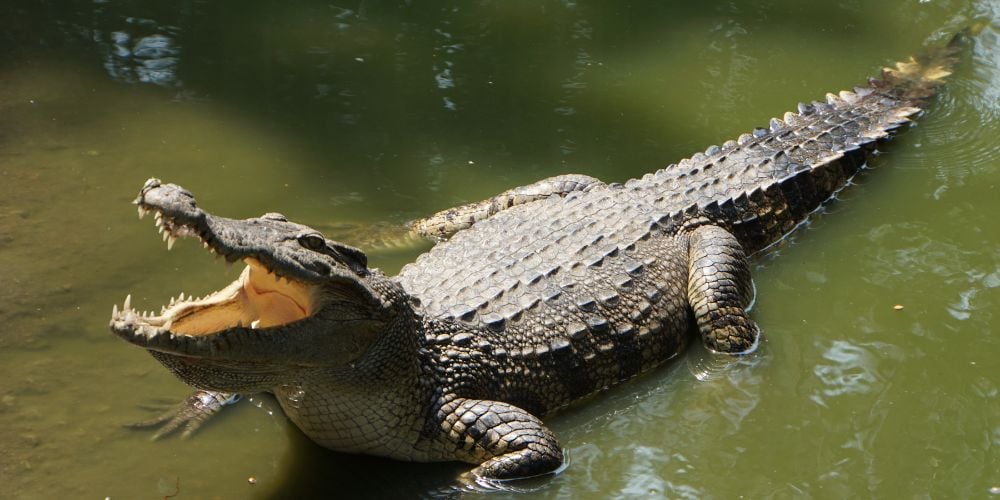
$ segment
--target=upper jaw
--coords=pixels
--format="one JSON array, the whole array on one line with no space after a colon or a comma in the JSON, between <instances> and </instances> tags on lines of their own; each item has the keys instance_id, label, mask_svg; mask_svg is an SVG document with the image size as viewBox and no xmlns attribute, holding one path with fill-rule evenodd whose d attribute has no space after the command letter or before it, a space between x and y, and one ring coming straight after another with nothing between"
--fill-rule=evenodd
<instances>
[{"instance_id":1,"label":"upper jaw","mask_svg":"<svg viewBox=\"0 0 1000 500\"><path fill-rule=\"evenodd\" d=\"M204 246L216 252L216 246L209 244L210 240L206 220L207 214L197 206L193 195L179 186L171 184L163 184L159 179L151 178L145 183L138 196L133 202L137 207L140 219L149 213L153 211L157 228L170 249L178 237L191 236L197 236L203 242Z\"/></svg>"},{"instance_id":2,"label":"upper jaw","mask_svg":"<svg viewBox=\"0 0 1000 500\"><path fill-rule=\"evenodd\" d=\"M325 256L303 249L297 241L301 236L319 233L306 226L290 222L279 214L271 213L258 218L240 220L214 216L197 207L194 195L178 185L162 183L158 178L148 179L134 202L140 218L152 212L158 231L162 234L169 251L179 237L196 237L205 248L231 262L248 259L253 259L280 277L316 284L324 282L337 265Z\"/></svg>"}]
</instances>

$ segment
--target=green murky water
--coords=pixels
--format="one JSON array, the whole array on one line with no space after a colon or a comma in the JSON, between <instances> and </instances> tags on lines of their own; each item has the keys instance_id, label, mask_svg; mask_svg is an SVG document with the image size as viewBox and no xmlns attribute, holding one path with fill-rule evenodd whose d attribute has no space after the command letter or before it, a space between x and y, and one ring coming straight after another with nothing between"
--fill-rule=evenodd
<instances>
[{"instance_id":1,"label":"green murky water","mask_svg":"<svg viewBox=\"0 0 1000 500\"><path fill-rule=\"evenodd\" d=\"M149 416L139 405L182 398L189 391L144 353L111 337L106 328L111 306L131 291L134 302L150 309L180 291L203 295L234 275L187 241L168 254L148 221L139 223L129 202L147 177L156 176L189 187L209 211L239 218L277 210L303 223L335 230L346 224L397 223L547 176L576 171L619 182L733 137L796 105L861 81L880 66L918 50L932 35L977 21L987 23L949 87L919 125L885 147L875 166L787 244L755 260L758 297L753 314L767 335L760 357L721 368L697 349L664 368L548 421L571 456L570 468L535 491L536 497L787 497L976 498L1000 494L1000 214L1000 2L992 0L606 2L540 1L422 2L131 1L8 0L0 10L0 483L3 498L185 498L421 496L440 494L462 465L412 464L326 452L299 435L266 396L232 407L190 441L156 441L120 425ZM373 264L393 273L423 249L372 253Z\"/></svg>"}]
</instances>

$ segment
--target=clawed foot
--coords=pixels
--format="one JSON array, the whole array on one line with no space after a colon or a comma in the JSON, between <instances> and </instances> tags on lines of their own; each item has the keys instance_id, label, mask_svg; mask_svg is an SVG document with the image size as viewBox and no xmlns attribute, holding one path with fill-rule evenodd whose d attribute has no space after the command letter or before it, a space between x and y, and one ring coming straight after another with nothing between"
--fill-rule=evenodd
<instances>
[{"instance_id":1,"label":"clawed foot","mask_svg":"<svg viewBox=\"0 0 1000 500\"><path fill-rule=\"evenodd\" d=\"M199 390L188 396L185 400L152 419L125 425L127 428L142 429L158 428L150 440L157 440L183 428L180 438L186 439L202 426L207 419L222 409L223 406L234 403L240 399L239 394L223 393Z\"/></svg>"},{"instance_id":2,"label":"clawed foot","mask_svg":"<svg viewBox=\"0 0 1000 500\"><path fill-rule=\"evenodd\" d=\"M760 345L762 336L762 332L758 326L752 320L747 320L747 326L739 330L733 335L727 337L725 341L716 343L706 344L706 348L713 353L738 357L752 354L756 352Z\"/></svg>"},{"instance_id":3,"label":"clawed foot","mask_svg":"<svg viewBox=\"0 0 1000 500\"><path fill-rule=\"evenodd\" d=\"M535 484L534 479L550 476L562 470L565 465L564 454L551 431L535 416L521 408L502 401L456 398L442 405L438 415L443 437L457 447L455 458L472 463L478 463L477 467L459 477L459 483L463 489L478 491L493 490L516 491Z\"/></svg>"}]
</instances>

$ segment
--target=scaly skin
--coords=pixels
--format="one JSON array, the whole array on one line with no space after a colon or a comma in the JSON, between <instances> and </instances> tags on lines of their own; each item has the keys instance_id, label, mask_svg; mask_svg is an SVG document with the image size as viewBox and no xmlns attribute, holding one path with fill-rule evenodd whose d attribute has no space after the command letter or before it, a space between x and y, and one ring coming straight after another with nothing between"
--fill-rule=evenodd
<instances>
[{"instance_id":1,"label":"scaly skin","mask_svg":"<svg viewBox=\"0 0 1000 500\"><path fill-rule=\"evenodd\" d=\"M923 106L953 63L954 44L898 66L863 87L805 106L770 125L635 181L608 185L587 176L564 175L511 190L483 202L447 210L412 225L417 232L445 240L391 278L367 267L365 254L276 214L240 221L213 216L198 208L190 192L151 178L136 200L141 212L153 211L167 238L191 235L230 261L245 260L249 267L237 282L207 299L181 300L158 316L138 315L129 304L113 312L112 330L123 339L145 348L184 381L220 399L231 393L273 392L291 420L314 441L331 449L422 461L461 460L474 464L473 477L491 479L524 477L556 471L563 459L559 445L540 418L583 397L620 383L678 354L693 324L710 350L738 355L755 349L759 330L745 312L752 291L746 257L784 237L860 170L867 152Z\"/></svg>"}]
</instances>

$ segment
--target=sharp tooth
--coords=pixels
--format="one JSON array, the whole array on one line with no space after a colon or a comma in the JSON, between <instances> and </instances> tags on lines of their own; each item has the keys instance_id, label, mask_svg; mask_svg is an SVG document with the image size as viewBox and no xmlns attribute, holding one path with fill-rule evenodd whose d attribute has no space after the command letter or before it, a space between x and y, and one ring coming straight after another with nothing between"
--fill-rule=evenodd
<instances>
[{"instance_id":1,"label":"sharp tooth","mask_svg":"<svg viewBox=\"0 0 1000 500\"><path fill-rule=\"evenodd\" d=\"M201 242L203 243L203 247L205 248L209 248L209 246L207 242L205 241Z\"/></svg>"},{"instance_id":2,"label":"sharp tooth","mask_svg":"<svg viewBox=\"0 0 1000 500\"><path fill-rule=\"evenodd\" d=\"M112 317L115 319L117 319L119 312L116 304L113 305Z\"/></svg>"},{"instance_id":3,"label":"sharp tooth","mask_svg":"<svg viewBox=\"0 0 1000 500\"><path fill-rule=\"evenodd\" d=\"M184 301L185 299L185 295L182 291L178 297L178 301Z\"/></svg>"},{"instance_id":4,"label":"sharp tooth","mask_svg":"<svg viewBox=\"0 0 1000 500\"><path fill-rule=\"evenodd\" d=\"M123 306L123 310L128 312L131 308L130 309L131 296L132 295L128 294L124 302Z\"/></svg>"},{"instance_id":5,"label":"sharp tooth","mask_svg":"<svg viewBox=\"0 0 1000 500\"><path fill-rule=\"evenodd\" d=\"M146 210L141 206L137 206L137 210L139 219L142 219L146 214Z\"/></svg>"},{"instance_id":6,"label":"sharp tooth","mask_svg":"<svg viewBox=\"0 0 1000 500\"><path fill-rule=\"evenodd\" d=\"M154 215L155 218L158 224L162 222L162 218L163 216L161 212L157 211Z\"/></svg>"},{"instance_id":7,"label":"sharp tooth","mask_svg":"<svg viewBox=\"0 0 1000 500\"><path fill-rule=\"evenodd\" d=\"M176 241L176 237L172 236L169 236L167 240L167 245L168 251L172 249L173 246Z\"/></svg>"},{"instance_id":8,"label":"sharp tooth","mask_svg":"<svg viewBox=\"0 0 1000 500\"><path fill-rule=\"evenodd\" d=\"M251 327L252 329L256 329L259 327L260 321L259 319L252 321L251 323Z\"/></svg>"}]
</instances>

